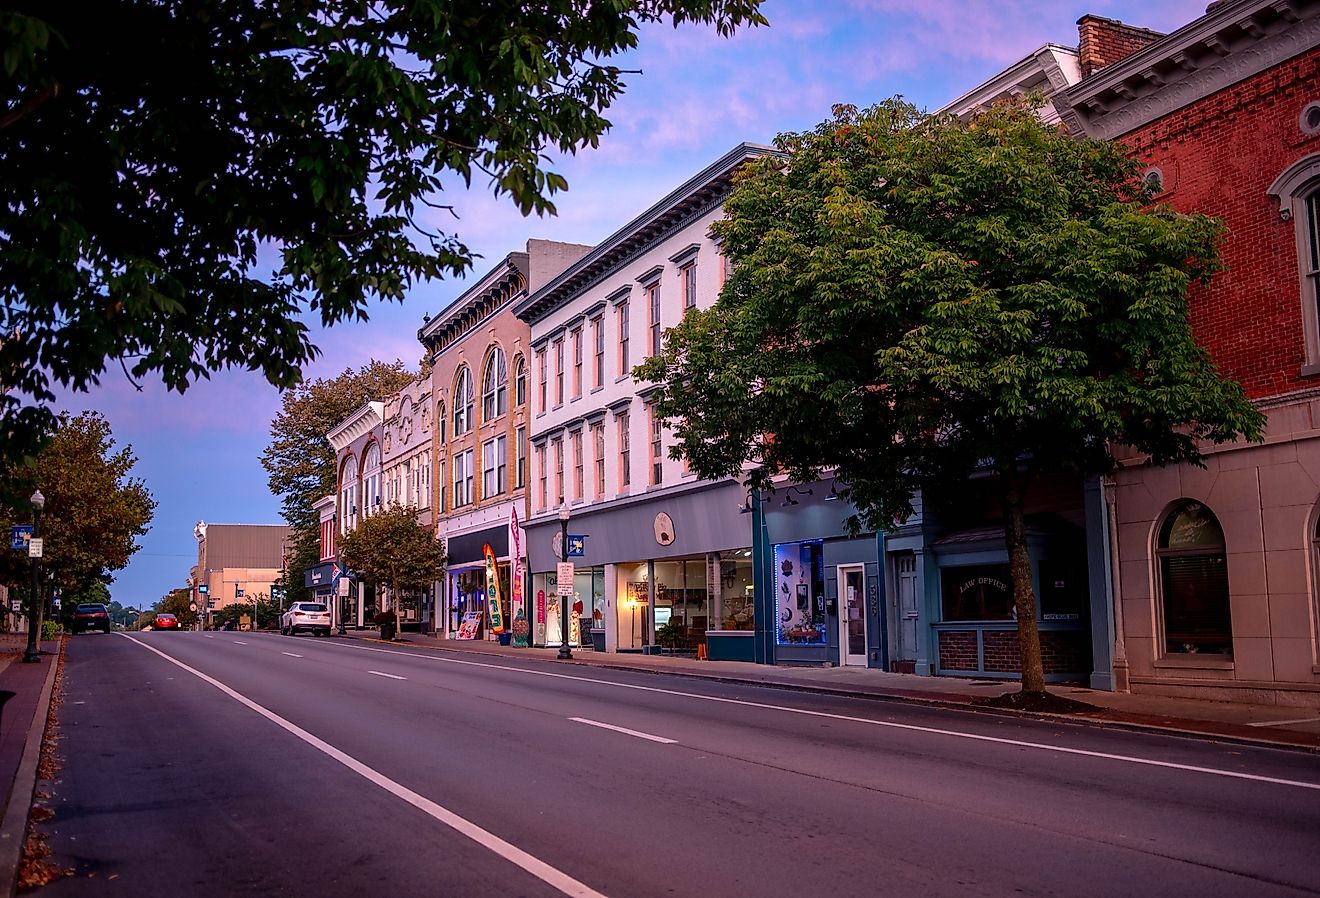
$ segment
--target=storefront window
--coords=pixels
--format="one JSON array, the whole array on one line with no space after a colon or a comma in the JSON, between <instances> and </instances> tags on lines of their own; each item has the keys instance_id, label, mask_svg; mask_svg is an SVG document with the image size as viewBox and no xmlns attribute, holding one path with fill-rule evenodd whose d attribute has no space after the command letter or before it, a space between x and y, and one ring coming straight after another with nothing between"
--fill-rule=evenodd
<instances>
[{"instance_id":1,"label":"storefront window","mask_svg":"<svg viewBox=\"0 0 1320 898\"><path fill-rule=\"evenodd\" d=\"M755 630L753 586L753 568L750 548L721 553L711 553L707 558L708 569L707 580L709 593L713 600L711 629L734 630Z\"/></svg>"},{"instance_id":2,"label":"storefront window","mask_svg":"<svg viewBox=\"0 0 1320 898\"><path fill-rule=\"evenodd\" d=\"M779 544L775 548L775 578L778 615L777 636L779 644L822 645L826 642L823 554L821 542Z\"/></svg>"},{"instance_id":3,"label":"storefront window","mask_svg":"<svg viewBox=\"0 0 1320 898\"><path fill-rule=\"evenodd\" d=\"M1013 619L1013 603L1010 573L1007 564L975 565L943 568L940 573L942 586L942 620L947 621L1000 621Z\"/></svg>"},{"instance_id":4,"label":"storefront window","mask_svg":"<svg viewBox=\"0 0 1320 898\"><path fill-rule=\"evenodd\" d=\"M484 566L480 566L448 571L450 610L450 633L457 633L465 614L469 612L481 612L484 607L485 593L485 573ZM483 620L480 632L484 633L485 625Z\"/></svg>"},{"instance_id":5,"label":"storefront window","mask_svg":"<svg viewBox=\"0 0 1320 898\"><path fill-rule=\"evenodd\" d=\"M590 643L589 629L604 625L604 566L575 569L574 580L574 593L570 600L570 646L578 646ZM557 588L558 584L557 575L553 572L536 574L532 577L532 590L528 601L533 645L553 647L561 645L562 615Z\"/></svg>"},{"instance_id":6,"label":"storefront window","mask_svg":"<svg viewBox=\"0 0 1320 898\"><path fill-rule=\"evenodd\" d=\"M617 642L618 648L624 650L639 649L645 644L644 634L649 604L649 575L647 562L626 563L616 566Z\"/></svg>"}]
</instances>

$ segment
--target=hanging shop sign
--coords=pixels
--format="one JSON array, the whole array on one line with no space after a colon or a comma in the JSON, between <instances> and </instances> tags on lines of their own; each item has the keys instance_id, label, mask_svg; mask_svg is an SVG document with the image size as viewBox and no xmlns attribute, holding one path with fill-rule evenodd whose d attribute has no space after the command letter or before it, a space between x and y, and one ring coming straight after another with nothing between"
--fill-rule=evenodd
<instances>
[{"instance_id":1,"label":"hanging shop sign","mask_svg":"<svg viewBox=\"0 0 1320 898\"><path fill-rule=\"evenodd\" d=\"M491 545L487 543L483 545L483 551L486 567L486 603L488 611L491 632L495 634L503 634L505 630L498 576L496 556Z\"/></svg>"}]
</instances>

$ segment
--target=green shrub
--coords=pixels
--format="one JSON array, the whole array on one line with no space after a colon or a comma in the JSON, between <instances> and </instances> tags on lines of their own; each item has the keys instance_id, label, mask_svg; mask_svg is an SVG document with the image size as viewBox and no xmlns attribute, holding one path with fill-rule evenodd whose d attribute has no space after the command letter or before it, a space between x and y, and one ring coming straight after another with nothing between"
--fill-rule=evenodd
<instances>
[{"instance_id":1,"label":"green shrub","mask_svg":"<svg viewBox=\"0 0 1320 898\"><path fill-rule=\"evenodd\" d=\"M41 638L43 641L57 639L62 629L59 621L49 620L42 621Z\"/></svg>"}]
</instances>

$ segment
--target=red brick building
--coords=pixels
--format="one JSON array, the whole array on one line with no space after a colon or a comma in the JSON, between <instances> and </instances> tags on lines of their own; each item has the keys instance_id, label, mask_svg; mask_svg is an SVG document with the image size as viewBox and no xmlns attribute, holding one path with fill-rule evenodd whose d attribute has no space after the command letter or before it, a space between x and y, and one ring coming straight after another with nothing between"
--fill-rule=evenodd
<instances>
[{"instance_id":1,"label":"red brick building","mask_svg":"<svg viewBox=\"0 0 1320 898\"><path fill-rule=\"evenodd\" d=\"M1164 37L1093 17L1080 20L1082 79L1054 99L1069 124L1086 136L1123 141L1146 166L1160 200L1182 211L1208 213L1223 218L1228 230L1221 254L1228 269L1190 297L1193 330L1225 375L1240 381L1269 418L1265 444L1207 447L1206 467L1152 468L1136 457L1125 461L1111 493L1117 545L1115 674L1118 684L1140 691L1320 706L1320 658L1317 654L1320 530L1320 274L1320 1L1241 0L1211 4L1206 15Z\"/></svg>"},{"instance_id":2,"label":"red brick building","mask_svg":"<svg viewBox=\"0 0 1320 898\"><path fill-rule=\"evenodd\" d=\"M1206 466L1152 467L1130 456L1104 488L1106 534L1087 533L1108 543L1110 618L1092 620L1097 648L1111 641L1112 684L1122 690L1320 707L1320 141L1320 0L1219 0L1196 20L1168 35L1088 14L1079 21L1076 49L1050 44L944 107L958 115L1028 89L1045 94L1042 119L1061 123L1079 137L1118 140L1131 147L1163 201L1181 211L1218 215L1228 227L1221 253L1227 268L1191 297L1192 328L1225 375L1240 381L1268 418L1265 443L1205 447Z\"/></svg>"}]
</instances>

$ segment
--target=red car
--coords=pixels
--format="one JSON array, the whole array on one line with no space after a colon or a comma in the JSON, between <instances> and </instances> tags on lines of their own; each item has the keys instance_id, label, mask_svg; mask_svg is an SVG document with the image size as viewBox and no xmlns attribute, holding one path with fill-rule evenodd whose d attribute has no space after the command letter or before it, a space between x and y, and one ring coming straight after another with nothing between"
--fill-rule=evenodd
<instances>
[{"instance_id":1,"label":"red car","mask_svg":"<svg viewBox=\"0 0 1320 898\"><path fill-rule=\"evenodd\" d=\"M76 606L74 615L72 628L74 633L98 630L108 633L112 630L107 606L100 603L83 603Z\"/></svg>"},{"instance_id":2,"label":"red car","mask_svg":"<svg viewBox=\"0 0 1320 898\"><path fill-rule=\"evenodd\" d=\"M177 616L169 613L158 613L155 617L153 627L157 630L180 630L180 625Z\"/></svg>"}]
</instances>

